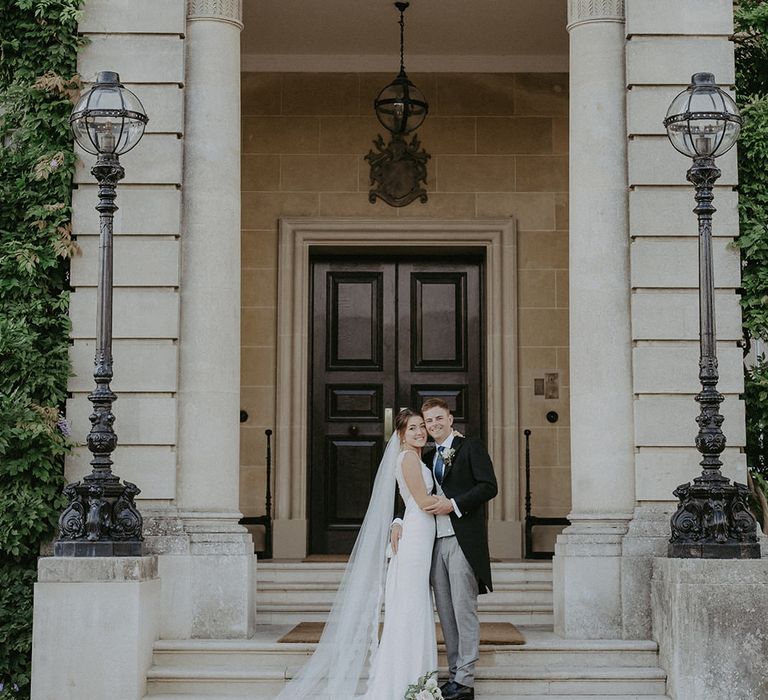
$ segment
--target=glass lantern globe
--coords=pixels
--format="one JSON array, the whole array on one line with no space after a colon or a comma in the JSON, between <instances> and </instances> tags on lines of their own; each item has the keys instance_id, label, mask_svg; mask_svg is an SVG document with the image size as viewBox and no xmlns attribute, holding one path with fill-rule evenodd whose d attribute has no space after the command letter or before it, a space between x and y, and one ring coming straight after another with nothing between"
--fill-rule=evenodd
<instances>
[{"instance_id":1,"label":"glass lantern globe","mask_svg":"<svg viewBox=\"0 0 768 700\"><path fill-rule=\"evenodd\" d=\"M742 120L734 100L716 85L714 75L710 73L698 73L692 76L691 83L686 90L677 95L671 103L664 121L668 137L674 148L683 154L692 158L721 156L735 145L740 131Z\"/></svg>"},{"instance_id":2,"label":"glass lantern globe","mask_svg":"<svg viewBox=\"0 0 768 700\"><path fill-rule=\"evenodd\" d=\"M131 150L141 140L148 119L142 104L136 95L122 85L117 72L103 71L97 75L96 84L80 98L70 118L70 124L76 141L85 151L94 155L110 155L119 156Z\"/></svg>"},{"instance_id":3,"label":"glass lantern globe","mask_svg":"<svg viewBox=\"0 0 768 700\"><path fill-rule=\"evenodd\" d=\"M408 78L404 71L401 71L397 78L380 92L374 103L375 113L381 124L394 135L405 135L417 129L423 122L428 112L428 105L423 94Z\"/></svg>"}]
</instances>

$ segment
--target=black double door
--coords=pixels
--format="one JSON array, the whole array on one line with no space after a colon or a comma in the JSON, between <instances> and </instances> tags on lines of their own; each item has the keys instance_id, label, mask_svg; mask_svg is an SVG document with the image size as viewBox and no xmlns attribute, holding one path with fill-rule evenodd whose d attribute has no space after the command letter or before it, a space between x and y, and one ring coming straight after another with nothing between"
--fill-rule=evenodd
<instances>
[{"instance_id":1,"label":"black double door","mask_svg":"<svg viewBox=\"0 0 768 700\"><path fill-rule=\"evenodd\" d=\"M465 259L369 259L338 257L316 259L312 261L310 434L308 459L310 486L309 546L312 554L349 554L365 514L377 468L392 429L393 416L404 406L418 408L427 397L442 397L451 406L458 429L469 435L484 435L484 330L482 320L482 260Z\"/></svg>"}]
</instances>

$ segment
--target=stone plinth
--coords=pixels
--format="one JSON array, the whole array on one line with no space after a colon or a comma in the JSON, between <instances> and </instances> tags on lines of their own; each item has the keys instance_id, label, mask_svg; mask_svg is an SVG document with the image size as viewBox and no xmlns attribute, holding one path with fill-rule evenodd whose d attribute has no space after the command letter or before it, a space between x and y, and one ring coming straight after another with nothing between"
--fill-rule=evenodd
<instances>
[{"instance_id":1,"label":"stone plinth","mask_svg":"<svg viewBox=\"0 0 768 700\"><path fill-rule=\"evenodd\" d=\"M656 558L653 563L652 598L653 635L659 646L661 664L668 673L668 694L676 700L701 700L725 698L732 700L751 700L768 697L768 629L764 622L768 617L768 560L700 560Z\"/></svg>"},{"instance_id":2,"label":"stone plinth","mask_svg":"<svg viewBox=\"0 0 768 700\"><path fill-rule=\"evenodd\" d=\"M621 575L622 557L622 539L626 533L629 515L624 519L610 519L608 515L597 515L592 521L584 518L577 519L571 513L572 525L566 528L557 538L553 563L553 586L554 630L559 636L572 639L618 639L622 637Z\"/></svg>"},{"instance_id":3,"label":"stone plinth","mask_svg":"<svg viewBox=\"0 0 768 700\"><path fill-rule=\"evenodd\" d=\"M651 639L651 590L652 568L654 558L666 556L670 535L670 517L675 505L668 503L664 504L642 504L636 508L627 533L622 542L621 577L622 635L623 639Z\"/></svg>"},{"instance_id":4,"label":"stone plinth","mask_svg":"<svg viewBox=\"0 0 768 700\"><path fill-rule=\"evenodd\" d=\"M156 556L143 557L65 558L41 558L38 565L38 581L35 585L33 635L32 700L83 700L87 698L110 698L114 700L140 700L146 695L146 678L159 628L160 583Z\"/></svg>"},{"instance_id":5,"label":"stone plinth","mask_svg":"<svg viewBox=\"0 0 768 700\"><path fill-rule=\"evenodd\" d=\"M239 525L227 525L223 517L218 525L212 520L190 518L186 520L187 540L183 551L171 551L159 557L159 568L163 581L162 594L161 633L163 638L212 638L216 639L247 638L252 634L254 622L253 580L256 560L250 535Z\"/></svg>"}]
</instances>

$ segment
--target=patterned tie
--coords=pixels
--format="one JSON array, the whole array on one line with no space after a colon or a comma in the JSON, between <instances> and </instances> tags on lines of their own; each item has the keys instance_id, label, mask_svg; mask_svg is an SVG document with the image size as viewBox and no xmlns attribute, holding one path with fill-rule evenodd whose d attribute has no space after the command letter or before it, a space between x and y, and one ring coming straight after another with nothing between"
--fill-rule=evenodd
<instances>
[{"instance_id":1,"label":"patterned tie","mask_svg":"<svg viewBox=\"0 0 768 700\"><path fill-rule=\"evenodd\" d=\"M437 449L438 452L435 463L435 475L438 483L442 484L443 477L444 473L444 466L443 451L445 450L445 446L438 446Z\"/></svg>"}]
</instances>

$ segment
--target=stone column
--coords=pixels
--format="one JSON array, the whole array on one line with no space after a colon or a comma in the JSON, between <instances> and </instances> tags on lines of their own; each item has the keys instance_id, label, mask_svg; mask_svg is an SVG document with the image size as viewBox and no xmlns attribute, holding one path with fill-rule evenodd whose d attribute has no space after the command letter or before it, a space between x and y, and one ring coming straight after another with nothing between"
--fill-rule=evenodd
<instances>
[{"instance_id":1,"label":"stone column","mask_svg":"<svg viewBox=\"0 0 768 700\"><path fill-rule=\"evenodd\" d=\"M569 0L570 64L570 227L569 231L571 431L572 506L571 524L557 540L554 564L555 632L569 638L620 638L622 634L621 586L621 543L634 507L634 450L630 307L629 244L627 205L627 147L625 119L625 33L623 0Z\"/></svg>"},{"instance_id":2,"label":"stone column","mask_svg":"<svg viewBox=\"0 0 768 700\"><path fill-rule=\"evenodd\" d=\"M247 635L250 630L253 547L247 531L239 523L240 266L240 38L242 9L240 0L188 0L186 38L185 127L183 198L183 229L181 239L178 472L177 508L190 542L186 556L168 556L161 559L161 576L171 576L185 594L163 598L168 607L179 609L163 632L200 637L235 637Z\"/></svg>"}]
</instances>

